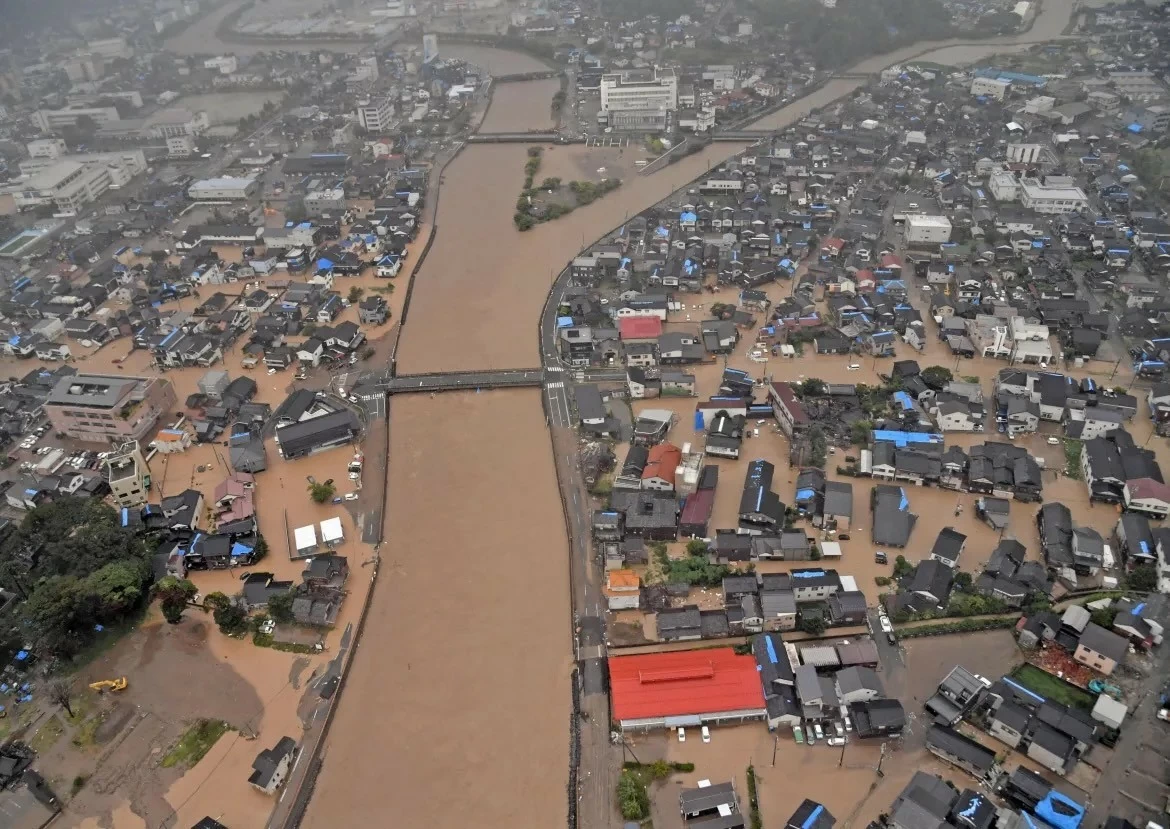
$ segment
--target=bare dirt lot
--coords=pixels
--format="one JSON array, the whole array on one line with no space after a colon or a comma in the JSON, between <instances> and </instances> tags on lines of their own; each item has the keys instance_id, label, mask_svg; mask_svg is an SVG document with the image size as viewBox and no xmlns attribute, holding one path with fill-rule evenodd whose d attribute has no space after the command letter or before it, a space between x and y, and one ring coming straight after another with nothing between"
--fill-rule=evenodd
<instances>
[{"instance_id":1,"label":"bare dirt lot","mask_svg":"<svg viewBox=\"0 0 1170 829\"><path fill-rule=\"evenodd\" d=\"M569 678L572 664L568 600L568 562L563 521L539 397L536 391L506 391L482 394L408 395L393 399L387 543L382 548L381 572L364 634L324 752L324 766L303 825L308 828L336 826L340 814L348 825L381 823L390 812L404 825L552 826L564 820L568 754Z\"/></svg>"}]
</instances>

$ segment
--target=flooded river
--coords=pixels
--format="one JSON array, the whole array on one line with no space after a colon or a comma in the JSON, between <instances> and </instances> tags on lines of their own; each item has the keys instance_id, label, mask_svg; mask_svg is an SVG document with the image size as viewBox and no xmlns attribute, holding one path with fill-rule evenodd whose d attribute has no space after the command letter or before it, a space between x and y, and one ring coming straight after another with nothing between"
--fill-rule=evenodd
<instances>
[{"instance_id":1,"label":"flooded river","mask_svg":"<svg viewBox=\"0 0 1170 829\"><path fill-rule=\"evenodd\" d=\"M389 496L379 585L324 754L325 761L304 826L383 824L388 813L407 825L556 826L564 821L571 655L568 548L538 391L399 397L393 404ZM539 366L538 315L555 274L582 248L742 147L720 143L650 177L635 175L633 161L647 157L640 148L546 147L538 178L623 178L622 188L589 206L521 235L511 222L527 156L525 145L471 145L445 169L435 244L418 276L399 351L400 372ZM870 72L916 57L937 62L967 62L1059 35L1070 19L1073 0L1046 0L1031 33L972 45L957 41L927 43L861 62L853 71ZM547 129L554 82L499 89L485 122L489 130ZM976 534L969 510L955 522L952 494L910 494L923 523L915 532L915 545L928 549L938 525L956 523ZM268 47L220 42L214 32L230 4L167 42L171 51L252 53ZM860 80L838 80L753 125L777 130L861 86ZM441 48L445 55L467 57L496 74L533 71L541 64L527 56L476 47ZM860 588L877 598L865 541L858 540L840 569L856 574ZM752 449L778 461L778 487L786 492L783 440L770 435ZM738 469L730 469L716 506L717 522L733 512ZM777 378L815 371L830 379L836 368L807 361L771 368ZM361 50L365 44L284 43L281 48ZM867 486L855 486L858 524L868 525ZM1080 487L1054 480L1054 493L1080 506ZM745 751L758 756L772 748L746 736ZM1012 521L1028 541L1029 510ZM983 535L970 558L984 559L991 546Z\"/></svg>"},{"instance_id":2,"label":"flooded river","mask_svg":"<svg viewBox=\"0 0 1170 829\"><path fill-rule=\"evenodd\" d=\"M367 623L326 749L325 761L304 826L308 829L339 826L552 827L564 822L572 657L566 541L549 442L537 389L482 394L408 395L393 399L388 543L382 549L382 570Z\"/></svg>"}]
</instances>

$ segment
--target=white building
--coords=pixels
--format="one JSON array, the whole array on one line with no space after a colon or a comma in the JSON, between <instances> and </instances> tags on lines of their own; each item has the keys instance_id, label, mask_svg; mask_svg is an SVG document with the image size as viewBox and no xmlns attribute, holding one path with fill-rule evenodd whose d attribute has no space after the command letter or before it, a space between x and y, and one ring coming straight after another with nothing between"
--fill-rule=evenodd
<instances>
[{"instance_id":1,"label":"white building","mask_svg":"<svg viewBox=\"0 0 1170 829\"><path fill-rule=\"evenodd\" d=\"M245 200L253 194L257 187L256 177L221 177L198 181L191 184L188 190L188 196L193 200Z\"/></svg>"},{"instance_id":2,"label":"white building","mask_svg":"<svg viewBox=\"0 0 1170 829\"><path fill-rule=\"evenodd\" d=\"M94 201L112 185L109 168L100 164L86 165L71 161L56 161L49 167L17 185L20 189L13 193L15 205L21 209L48 204L52 204L58 211L74 213L84 205Z\"/></svg>"},{"instance_id":3,"label":"white building","mask_svg":"<svg viewBox=\"0 0 1170 829\"><path fill-rule=\"evenodd\" d=\"M1087 209L1089 204L1086 194L1082 189L1063 180L1055 181L1049 176L1043 183L1032 179L1024 179L1019 182L1019 194L1021 205L1042 214L1062 214Z\"/></svg>"},{"instance_id":4,"label":"white building","mask_svg":"<svg viewBox=\"0 0 1170 829\"><path fill-rule=\"evenodd\" d=\"M203 64L204 68L217 70L221 75L230 75L234 73L238 70L238 58L234 55L226 55L206 59Z\"/></svg>"},{"instance_id":5,"label":"white building","mask_svg":"<svg viewBox=\"0 0 1170 829\"><path fill-rule=\"evenodd\" d=\"M950 221L945 216L913 215L906 218L905 226L905 240L911 244L942 244L950 241L952 226Z\"/></svg>"},{"instance_id":6,"label":"white building","mask_svg":"<svg viewBox=\"0 0 1170 829\"><path fill-rule=\"evenodd\" d=\"M71 82L77 84L89 81L96 81L103 77L105 70L105 63L101 55L87 54L81 54L70 58L61 64L62 68Z\"/></svg>"},{"instance_id":7,"label":"white building","mask_svg":"<svg viewBox=\"0 0 1170 829\"><path fill-rule=\"evenodd\" d=\"M395 113L394 105L387 96L378 98L359 101L357 107L357 117L359 125L368 133L380 133L390 130Z\"/></svg>"},{"instance_id":8,"label":"white building","mask_svg":"<svg viewBox=\"0 0 1170 829\"><path fill-rule=\"evenodd\" d=\"M207 113L203 111L195 113L183 108L174 108L158 112L149 119L147 127L151 137L163 139L178 135L198 135L210 128L210 121Z\"/></svg>"},{"instance_id":9,"label":"white building","mask_svg":"<svg viewBox=\"0 0 1170 829\"><path fill-rule=\"evenodd\" d=\"M88 51L108 59L119 58L130 58L133 54L133 50L123 37L112 37L110 38L98 39L87 42L86 47Z\"/></svg>"},{"instance_id":10,"label":"white building","mask_svg":"<svg viewBox=\"0 0 1170 829\"><path fill-rule=\"evenodd\" d=\"M603 75L601 81L601 113L617 113L633 111L665 112L677 109L678 82L674 72L668 69L627 70Z\"/></svg>"},{"instance_id":11,"label":"white building","mask_svg":"<svg viewBox=\"0 0 1170 829\"><path fill-rule=\"evenodd\" d=\"M1012 202L1017 200L1019 193L1019 182L1013 173L1006 171L997 171L990 176L989 188L994 198L999 202Z\"/></svg>"},{"instance_id":12,"label":"white building","mask_svg":"<svg viewBox=\"0 0 1170 829\"><path fill-rule=\"evenodd\" d=\"M1041 114L1049 111L1056 105L1056 98L1049 96L1037 96L1026 100L1024 109L1026 113L1033 114Z\"/></svg>"},{"instance_id":13,"label":"white building","mask_svg":"<svg viewBox=\"0 0 1170 829\"><path fill-rule=\"evenodd\" d=\"M67 161L85 165L99 165L115 171L112 175L118 180L110 185L114 186L144 172L147 166L144 150L138 149L128 149L116 151L89 153L80 153L61 155L56 158L38 157L22 160L19 165L23 175L33 176L51 168L58 162Z\"/></svg>"},{"instance_id":14,"label":"white building","mask_svg":"<svg viewBox=\"0 0 1170 829\"><path fill-rule=\"evenodd\" d=\"M975 78L971 83L970 93L975 96L983 96L992 97L999 101L1003 101L1011 85L1010 81L1006 79L992 78Z\"/></svg>"},{"instance_id":15,"label":"white building","mask_svg":"<svg viewBox=\"0 0 1170 829\"><path fill-rule=\"evenodd\" d=\"M190 135L177 135L167 137L167 150L168 156L178 158L191 156L194 152L195 144L194 137Z\"/></svg>"},{"instance_id":16,"label":"white building","mask_svg":"<svg viewBox=\"0 0 1170 829\"><path fill-rule=\"evenodd\" d=\"M30 141L25 145L31 159L56 159L67 153L67 146L64 140L59 138L47 138Z\"/></svg>"},{"instance_id":17,"label":"white building","mask_svg":"<svg viewBox=\"0 0 1170 829\"><path fill-rule=\"evenodd\" d=\"M1007 161L1011 163L1018 163L1033 164L1045 160L1046 155L1044 146L1040 144L1028 143L1008 143L1006 153Z\"/></svg>"},{"instance_id":18,"label":"white building","mask_svg":"<svg viewBox=\"0 0 1170 829\"><path fill-rule=\"evenodd\" d=\"M99 127L114 121L118 121L120 117L116 107L95 107L75 106L57 110L41 109L34 112L30 117L32 124L43 132L52 132L65 127L74 127L81 118L89 118Z\"/></svg>"}]
</instances>

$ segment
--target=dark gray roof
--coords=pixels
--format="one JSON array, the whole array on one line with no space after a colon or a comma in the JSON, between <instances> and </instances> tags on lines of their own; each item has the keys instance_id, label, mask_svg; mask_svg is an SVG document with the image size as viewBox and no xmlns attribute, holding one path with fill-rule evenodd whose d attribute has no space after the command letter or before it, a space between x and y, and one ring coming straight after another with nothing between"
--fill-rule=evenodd
<instances>
[{"instance_id":1,"label":"dark gray roof","mask_svg":"<svg viewBox=\"0 0 1170 829\"><path fill-rule=\"evenodd\" d=\"M836 675L837 687L842 695L857 691L871 690L881 695L884 689L878 675L873 669L863 666L852 666L838 671Z\"/></svg>"},{"instance_id":2,"label":"dark gray roof","mask_svg":"<svg viewBox=\"0 0 1170 829\"><path fill-rule=\"evenodd\" d=\"M276 431L276 437L283 455L287 457L305 454L316 448L330 443L352 439L360 430L360 424L355 414L348 409L341 409L330 413L300 422L278 427Z\"/></svg>"},{"instance_id":3,"label":"dark gray roof","mask_svg":"<svg viewBox=\"0 0 1170 829\"><path fill-rule=\"evenodd\" d=\"M995 764L995 752L987 748L947 726L934 725L927 731L926 740L927 747L937 749L947 755L967 764L980 773L988 772Z\"/></svg>"},{"instance_id":4,"label":"dark gray roof","mask_svg":"<svg viewBox=\"0 0 1170 829\"><path fill-rule=\"evenodd\" d=\"M824 492L824 504L822 512L826 515L852 517L853 507L853 493L851 484L830 481L825 483Z\"/></svg>"},{"instance_id":5,"label":"dark gray roof","mask_svg":"<svg viewBox=\"0 0 1170 829\"><path fill-rule=\"evenodd\" d=\"M1085 628L1079 639L1079 644L1116 662L1122 662L1129 647L1126 639L1094 623L1090 622Z\"/></svg>"},{"instance_id":6,"label":"dark gray roof","mask_svg":"<svg viewBox=\"0 0 1170 829\"><path fill-rule=\"evenodd\" d=\"M1026 727L1032 716L1032 711L1025 707L1010 701L1005 701L999 706L993 718L1018 733L1024 733Z\"/></svg>"},{"instance_id":7,"label":"dark gray roof","mask_svg":"<svg viewBox=\"0 0 1170 829\"><path fill-rule=\"evenodd\" d=\"M296 743L294 739L286 736L281 738L274 748L261 751L254 761L253 766L254 771L249 779L249 783L265 788L269 786L280 762L296 750Z\"/></svg>"},{"instance_id":8,"label":"dark gray roof","mask_svg":"<svg viewBox=\"0 0 1170 829\"><path fill-rule=\"evenodd\" d=\"M699 788L681 790L679 795L680 809L683 813L690 814L700 813L717 809L720 805L729 804L737 804L737 800L732 782L726 782Z\"/></svg>"}]
</instances>

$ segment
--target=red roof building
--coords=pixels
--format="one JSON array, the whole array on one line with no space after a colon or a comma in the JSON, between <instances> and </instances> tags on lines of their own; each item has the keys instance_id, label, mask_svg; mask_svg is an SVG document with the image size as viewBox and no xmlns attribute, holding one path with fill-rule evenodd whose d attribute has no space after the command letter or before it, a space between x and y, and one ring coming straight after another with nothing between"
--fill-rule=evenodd
<instances>
[{"instance_id":1,"label":"red roof building","mask_svg":"<svg viewBox=\"0 0 1170 829\"><path fill-rule=\"evenodd\" d=\"M663 324L660 318L652 316L634 317L624 317L619 320L619 336L622 341L655 340L663 333Z\"/></svg>"},{"instance_id":2,"label":"red roof building","mask_svg":"<svg viewBox=\"0 0 1170 829\"><path fill-rule=\"evenodd\" d=\"M613 715L624 728L672 727L676 725L697 725L702 723L733 722L764 718L766 711L762 687L755 659L749 655L737 655L731 647L608 658Z\"/></svg>"}]
</instances>

